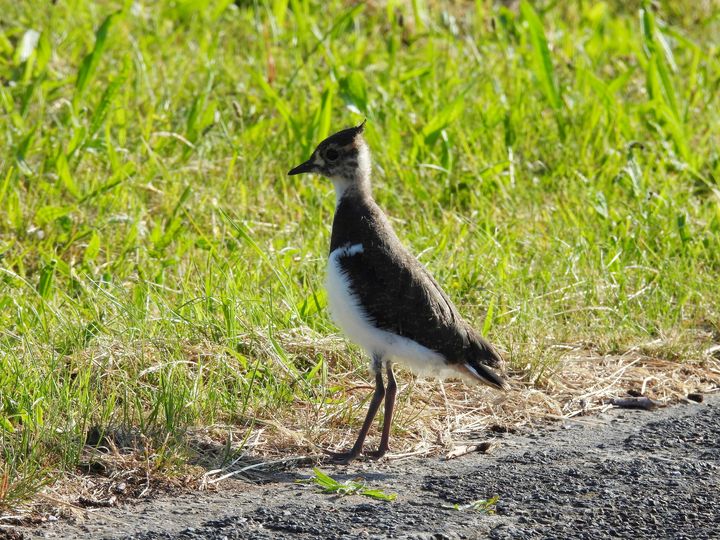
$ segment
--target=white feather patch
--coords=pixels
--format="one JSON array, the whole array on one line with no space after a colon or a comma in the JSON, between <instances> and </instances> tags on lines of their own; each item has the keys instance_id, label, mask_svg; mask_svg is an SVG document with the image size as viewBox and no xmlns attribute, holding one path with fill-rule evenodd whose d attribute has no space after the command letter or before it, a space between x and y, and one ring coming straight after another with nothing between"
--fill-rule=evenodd
<instances>
[{"instance_id":1,"label":"white feather patch","mask_svg":"<svg viewBox=\"0 0 720 540\"><path fill-rule=\"evenodd\" d=\"M336 209L339 204L345 192L350 185L350 183L347 179L339 177L335 177L331 179L333 183L336 197Z\"/></svg>"},{"instance_id":2,"label":"white feather patch","mask_svg":"<svg viewBox=\"0 0 720 540\"><path fill-rule=\"evenodd\" d=\"M367 144L363 140L358 146L358 169L360 178L368 179L370 178L371 170L371 161L370 152Z\"/></svg>"}]
</instances>

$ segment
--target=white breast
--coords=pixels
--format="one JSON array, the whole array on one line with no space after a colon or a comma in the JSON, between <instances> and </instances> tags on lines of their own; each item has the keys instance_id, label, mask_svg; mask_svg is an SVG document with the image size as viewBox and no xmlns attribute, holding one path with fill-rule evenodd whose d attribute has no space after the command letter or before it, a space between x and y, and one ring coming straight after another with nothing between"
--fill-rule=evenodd
<instances>
[{"instance_id":1,"label":"white breast","mask_svg":"<svg viewBox=\"0 0 720 540\"><path fill-rule=\"evenodd\" d=\"M371 324L357 297L352 293L348 277L343 273L338 258L356 255L363 252L363 244L353 244L334 250L329 257L326 285L330 312L335 322L351 340L363 348L371 357L377 355L385 361L393 360L402 364L418 375L427 375L442 378L457 377L458 373L447 366L442 355L425 347L414 341L378 328ZM371 361L371 371L373 366Z\"/></svg>"}]
</instances>

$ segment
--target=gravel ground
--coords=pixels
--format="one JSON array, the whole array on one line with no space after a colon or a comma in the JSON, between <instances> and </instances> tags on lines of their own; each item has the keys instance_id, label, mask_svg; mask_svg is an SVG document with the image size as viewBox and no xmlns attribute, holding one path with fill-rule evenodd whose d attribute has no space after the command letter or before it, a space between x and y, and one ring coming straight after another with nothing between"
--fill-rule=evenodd
<instances>
[{"instance_id":1,"label":"gravel ground","mask_svg":"<svg viewBox=\"0 0 720 540\"><path fill-rule=\"evenodd\" d=\"M495 539L573 538L720 539L720 397L714 396L699 404L683 404L651 412L612 410L602 415L513 435L500 435L492 454L475 453L449 461L435 458L358 463L347 467L323 465L321 469L338 479L363 477L370 486L399 494L393 504L358 496L336 497L319 493L315 487L294 482L311 475L309 468L279 475L260 486L236 482L219 492L160 498L124 507L97 510L81 522L58 521L24 533L27 538L92 538L149 540L170 539L326 539L330 538ZM499 495L496 515L447 507Z\"/></svg>"}]
</instances>

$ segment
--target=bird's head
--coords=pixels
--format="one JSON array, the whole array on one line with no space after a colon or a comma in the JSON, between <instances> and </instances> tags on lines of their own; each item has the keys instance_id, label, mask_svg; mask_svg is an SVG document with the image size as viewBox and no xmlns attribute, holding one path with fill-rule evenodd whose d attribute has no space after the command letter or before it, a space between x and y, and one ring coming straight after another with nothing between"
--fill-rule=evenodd
<instances>
[{"instance_id":1,"label":"bird's head","mask_svg":"<svg viewBox=\"0 0 720 540\"><path fill-rule=\"evenodd\" d=\"M321 142L314 151L308 160L289 171L288 175L295 175L303 173L317 173L331 179L338 191L342 191L350 185L369 181L370 169L370 158L368 146L363 137L365 121L358 126L345 129L330 136Z\"/></svg>"}]
</instances>

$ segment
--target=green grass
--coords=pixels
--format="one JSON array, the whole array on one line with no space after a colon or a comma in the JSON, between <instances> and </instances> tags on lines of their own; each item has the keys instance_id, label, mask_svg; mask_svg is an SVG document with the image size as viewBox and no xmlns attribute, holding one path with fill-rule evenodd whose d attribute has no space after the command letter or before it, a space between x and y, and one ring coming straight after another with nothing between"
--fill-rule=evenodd
<instances>
[{"instance_id":1,"label":"green grass","mask_svg":"<svg viewBox=\"0 0 720 540\"><path fill-rule=\"evenodd\" d=\"M397 498L397 494L388 494L379 489L368 488L364 482L359 480L347 480L343 482L339 482L323 472L316 466L313 470L314 476L306 481L313 483L322 489L323 493L333 494L341 496L353 495L355 494L365 496L382 501L391 502Z\"/></svg>"},{"instance_id":2,"label":"green grass","mask_svg":"<svg viewBox=\"0 0 720 540\"><path fill-rule=\"evenodd\" d=\"M17 503L79 464L88 431L125 428L143 435L146 453L162 468L164 447L184 455L184 433L193 426L228 424L247 434L260 420L320 422L324 407L342 407L348 383L338 372L362 377L365 361L355 348L320 339L337 331L327 316L322 281L334 200L331 184L318 177L286 177L326 134L368 118L366 135L374 152L375 196L395 221L398 233L438 278L471 321L508 352L510 364L533 379L562 355L558 344L578 344L600 354L652 346L653 355L692 360L719 334L720 180L720 13L715 2L659 2L652 11L622 2L522 3L516 11L484 1L447 4L427 1L362 4L337 1L91 1L0 0L0 381L1 504ZM363 412L349 408L340 418L351 425Z\"/></svg>"}]
</instances>

